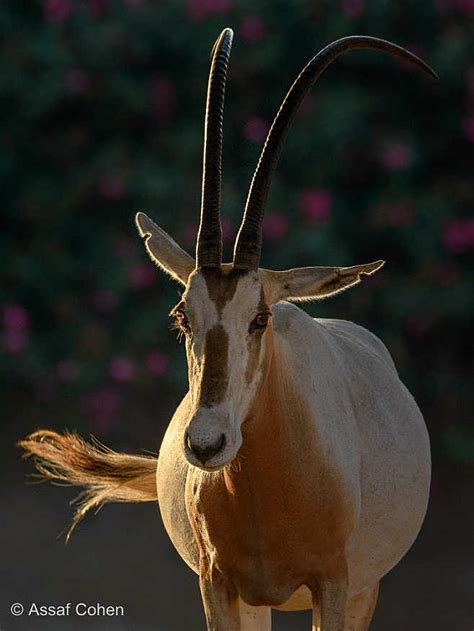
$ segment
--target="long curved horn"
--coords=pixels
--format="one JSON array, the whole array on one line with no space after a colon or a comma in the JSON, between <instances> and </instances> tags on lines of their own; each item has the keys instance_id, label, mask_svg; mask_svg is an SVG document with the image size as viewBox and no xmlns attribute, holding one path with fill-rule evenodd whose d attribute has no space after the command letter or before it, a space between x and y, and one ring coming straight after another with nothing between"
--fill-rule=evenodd
<instances>
[{"instance_id":1,"label":"long curved horn","mask_svg":"<svg viewBox=\"0 0 474 631\"><path fill-rule=\"evenodd\" d=\"M381 39L364 36L352 36L337 40L324 48L306 65L289 90L271 126L259 159L250 187L243 219L236 241L234 252L234 267L245 269L257 268L260 260L264 209L268 195L272 176L280 155L286 135L298 109L311 87L328 66L344 52L354 49L371 48L387 52L412 63L434 77L438 78L435 72L424 62L414 54L397 45Z\"/></svg>"},{"instance_id":2,"label":"long curved horn","mask_svg":"<svg viewBox=\"0 0 474 631\"><path fill-rule=\"evenodd\" d=\"M233 37L233 30L225 28L214 45L211 55L211 66L208 85L205 120L203 170L200 225L198 233L196 251L196 267L208 266L215 267L220 265L222 257L222 232L220 220L220 205L223 115L227 69Z\"/></svg>"}]
</instances>

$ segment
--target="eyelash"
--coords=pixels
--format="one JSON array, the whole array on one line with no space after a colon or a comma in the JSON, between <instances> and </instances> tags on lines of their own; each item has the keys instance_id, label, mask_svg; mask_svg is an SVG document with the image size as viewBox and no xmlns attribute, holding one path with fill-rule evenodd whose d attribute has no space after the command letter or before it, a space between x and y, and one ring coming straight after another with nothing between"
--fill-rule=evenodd
<instances>
[{"instance_id":1,"label":"eyelash","mask_svg":"<svg viewBox=\"0 0 474 631\"><path fill-rule=\"evenodd\" d=\"M174 314L177 326L178 326L183 329L188 330L190 327L188 318L183 310L179 309Z\"/></svg>"},{"instance_id":2,"label":"eyelash","mask_svg":"<svg viewBox=\"0 0 474 631\"><path fill-rule=\"evenodd\" d=\"M189 334L191 331L189 321L183 309L181 308L177 308L172 311L170 315L174 318L174 320L170 328L178 331L178 341L181 341L184 334Z\"/></svg>"}]
</instances>

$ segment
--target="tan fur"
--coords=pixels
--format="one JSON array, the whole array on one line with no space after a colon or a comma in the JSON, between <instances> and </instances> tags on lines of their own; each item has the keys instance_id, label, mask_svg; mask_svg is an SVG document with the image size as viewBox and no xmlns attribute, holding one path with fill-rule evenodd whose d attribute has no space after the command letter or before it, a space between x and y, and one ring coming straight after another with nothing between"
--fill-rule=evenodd
<instances>
[{"instance_id":1,"label":"tan fur","mask_svg":"<svg viewBox=\"0 0 474 631\"><path fill-rule=\"evenodd\" d=\"M243 427L243 446L233 466L226 467L221 474L211 475L193 467L189 472L187 504L190 521L199 529L198 545L211 570L231 579L241 598L251 606L278 605L288 600L302 583L313 585L320 580L337 580L347 577L346 562L341 550L353 527L354 512L335 471L322 455L317 463L312 454L305 454L305 445L318 440L316 428L312 427L308 410L291 383L284 380L278 365L279 359L274 357L265 385L254 401ZM315 514L318 524L315 528Z\"/></svg>"},{"instance_id":2,"label":"tan fur","mask_svg":"<svg viewBox=\"0 0 474 631\"><path fill-rule=\"evenodd\" d=\"M47 430L38 430L17 444L25 450L24 457L36 456L36 467L41 476L47 479L84 487L85 491L80 495L80 504L67 535L67 540L77 524L89 510L110 502L145 502L157 500L156 477L157 457L139 456L114 452L96 441L92 444L86 442L76 434L68 433L63 435Z\"/></svg>"}]
</instances>

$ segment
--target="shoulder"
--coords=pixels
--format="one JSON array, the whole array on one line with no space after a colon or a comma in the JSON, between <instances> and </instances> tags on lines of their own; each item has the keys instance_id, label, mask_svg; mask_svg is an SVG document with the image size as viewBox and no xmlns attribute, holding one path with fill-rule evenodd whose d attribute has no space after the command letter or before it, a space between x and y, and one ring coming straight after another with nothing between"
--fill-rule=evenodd
<instances>
[{"instance_id":1,"label":"shoulder","mask_svg":"<svg viewBox=\"0 0 474 631\"><path fill-rule=\"evenodd\" d=\"M272 306L273 326L276 333L285 333L293 326L304 324L314 327L316 323L314 319L296 305L286 301L281 301Z\"/></svg>"},{"instance_id":2,"label":"shoulder","mask_svg":"<svg viewBox=\"0 0 474 631\"><path fill-rule=\"evenodd\" d=\"M384 343L374 334L367 329L353 322L344 320L334 319L322 319L314 319L328 334L333 339L336 344L343 346L355 346L371 355L375 355L385 361L392 367L395 367L390 354Z\"/></svg>"},{"instance_id":3,"label":"shoulder","mask_svg":"<svg viewBox=\"0 0 474 631\"><path fill-rule=\"evenodd\" d=\"M319 347L327 346L337 353L365 355L382 361L391 368L395 368L391 355L382 341L374 334L365 328L353 322L339 319L313 318L297 306L289 302L281 301L273 306L272 310L273 318L273 327L276 334L294 342L306 337L305 344L312 346L310 340Z\"/></svg>"}]
</instances>

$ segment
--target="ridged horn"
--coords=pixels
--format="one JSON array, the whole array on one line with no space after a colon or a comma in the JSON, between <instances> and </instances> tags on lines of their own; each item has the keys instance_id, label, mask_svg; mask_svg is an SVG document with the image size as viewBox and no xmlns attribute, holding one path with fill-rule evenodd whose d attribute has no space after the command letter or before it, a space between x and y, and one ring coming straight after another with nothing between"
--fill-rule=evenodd
<instances>
[{"instance_id":1,"label":"ridged horn","mask_svg":"<svg viewBox=\"0 0 474 631\"><path fill-rule=\"evenodd\" d=\"M303 100L317 79L334 60L347 51L354 49L376 49L386 52L412 63L432 76L438 78L436 73L416 55L397 45L381 39L365 36L350 36L335 41L324 48L306 65L295 81L286 95L269 131L251 182L242 223L236 239L234 254L234 267L244 269L257 268L260 260L262 240L262 227L265 207L271 183L271 179L279 158L287 132Z\"/></svg>"},{"instance_id":2,"label":"ridged horn","mask_svg":"<svg viewBox=\"0 0 474 631\"><path fill-rule=\"evenodd\" d=\"M223 122L223 116L227 70L233 38L233 30L225 28L214 45L211 55L211 65L208 84L204 132L204 147L202 189L200 222L196 248L196 267L216 267L220 265L222 257L222 232L220 220L221 178Z\"/></svg>"}]
</instances>

